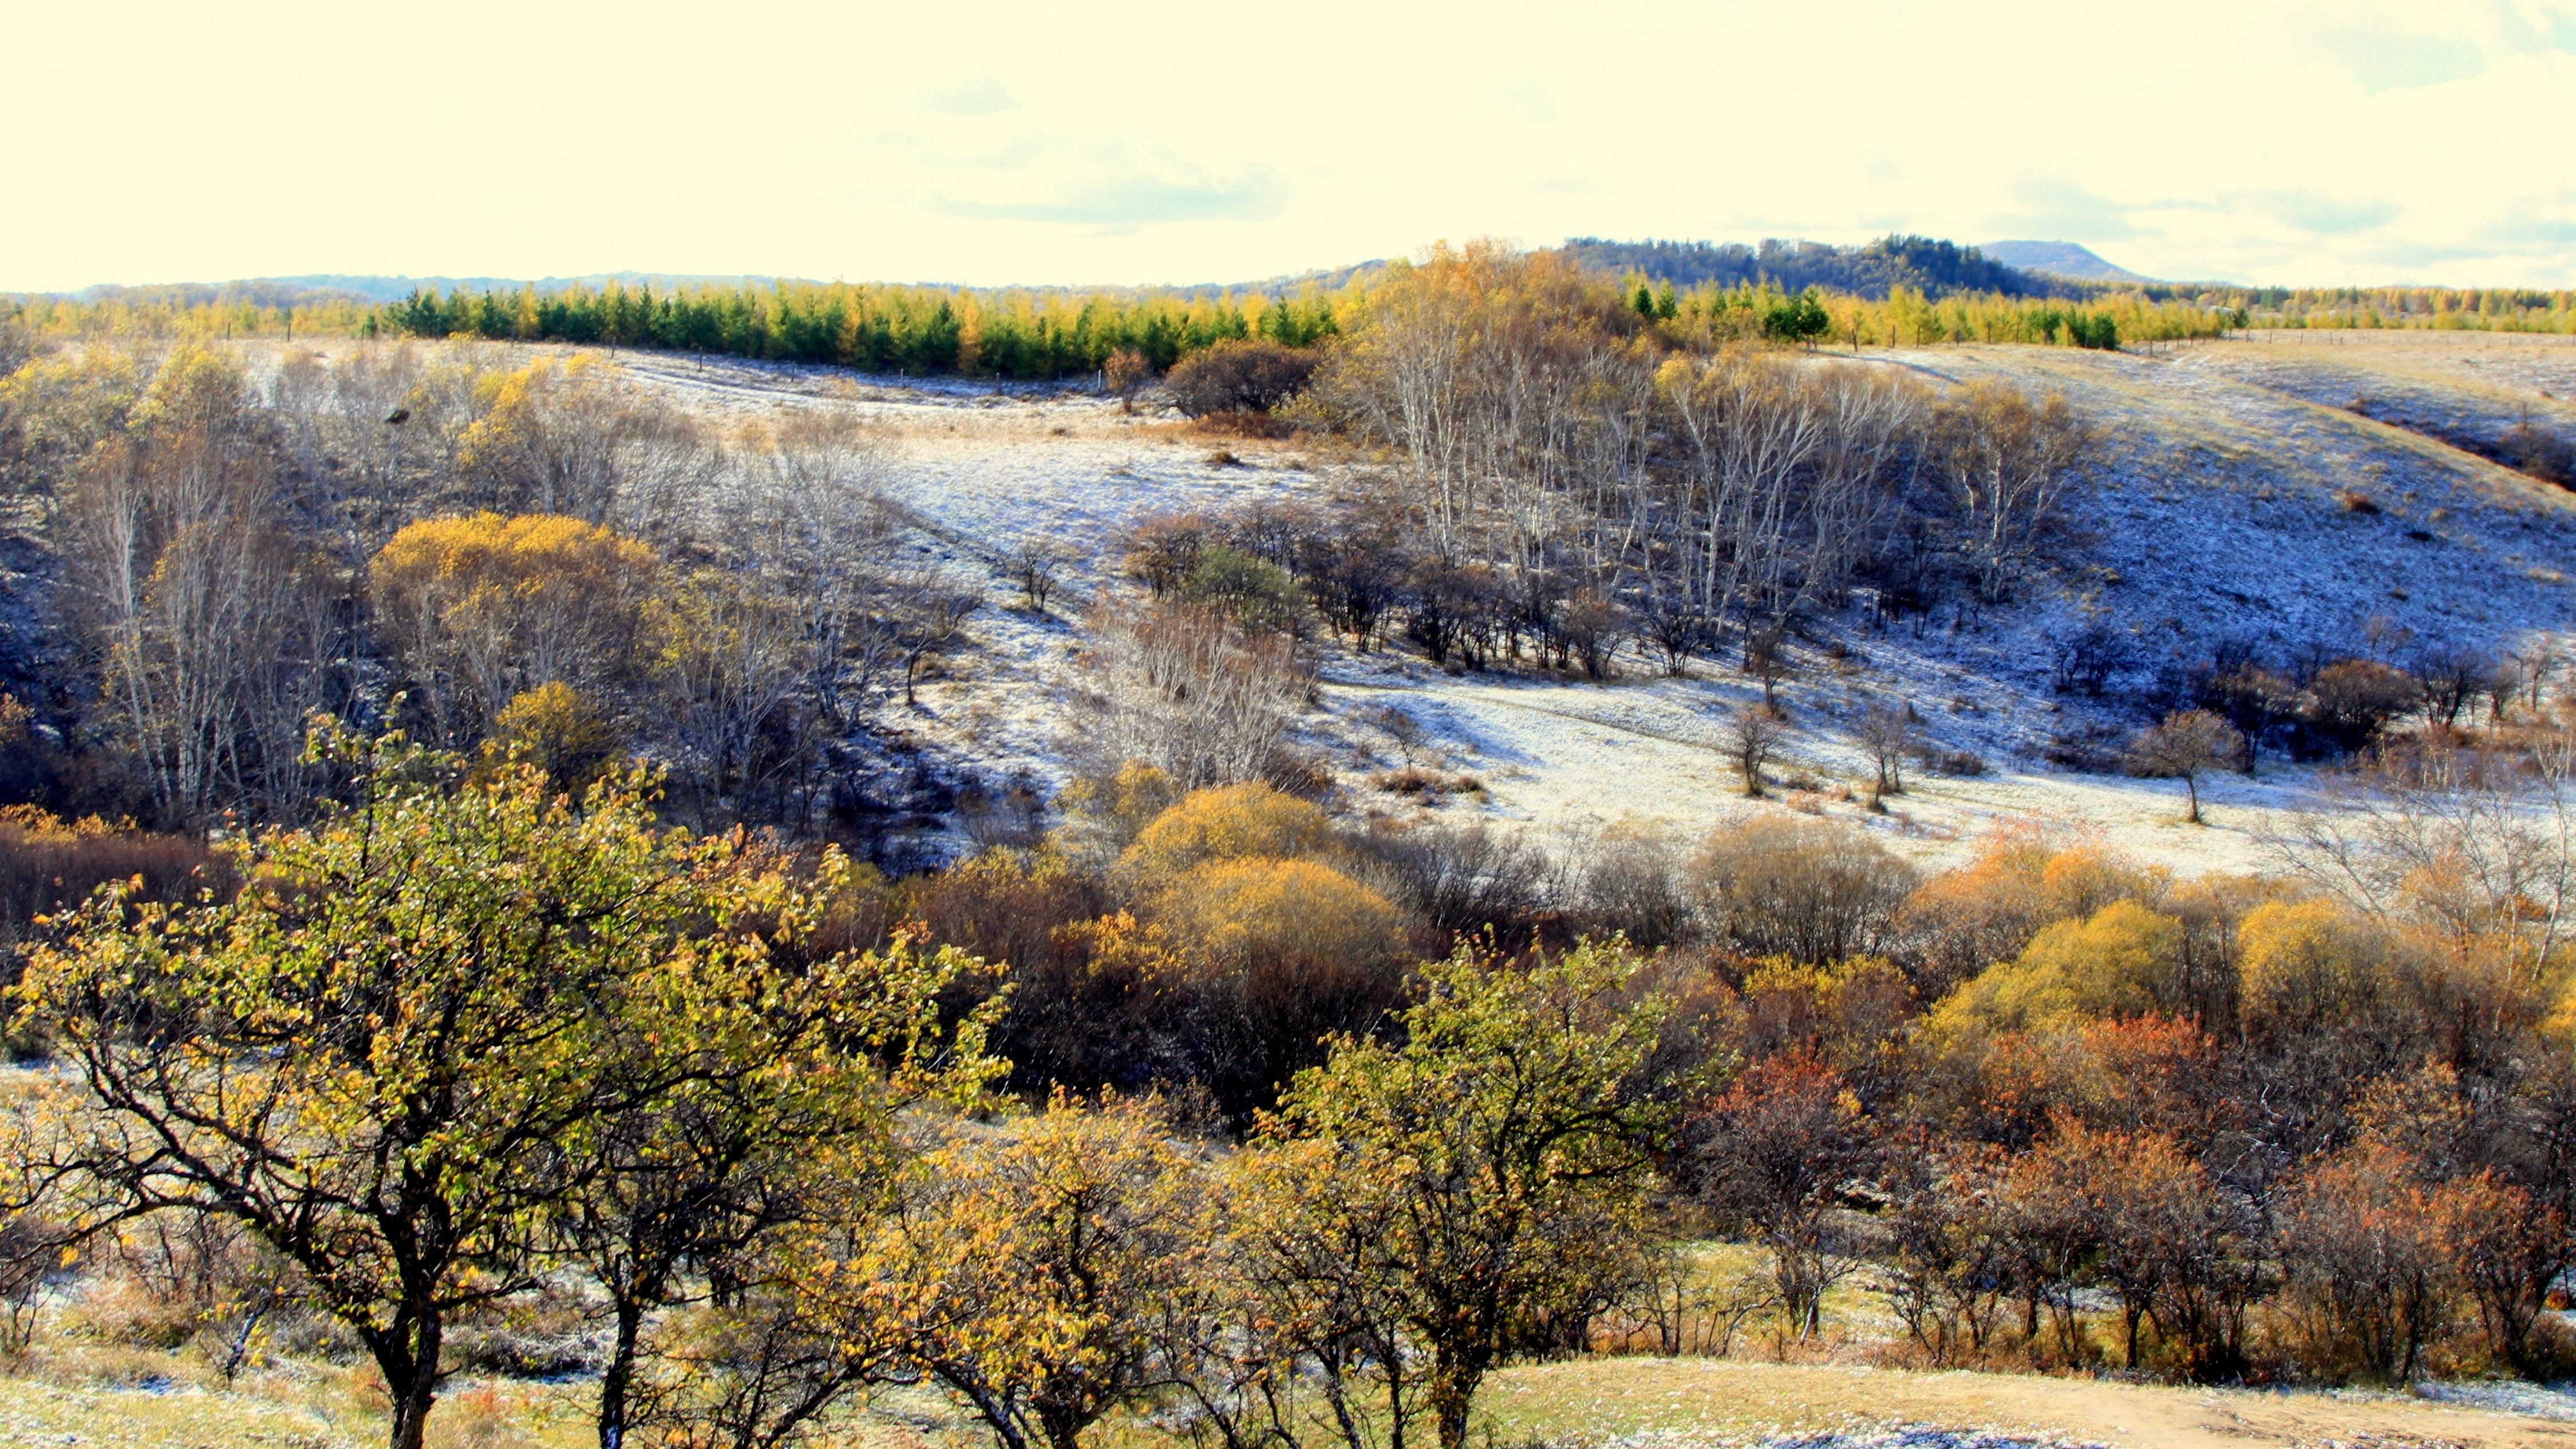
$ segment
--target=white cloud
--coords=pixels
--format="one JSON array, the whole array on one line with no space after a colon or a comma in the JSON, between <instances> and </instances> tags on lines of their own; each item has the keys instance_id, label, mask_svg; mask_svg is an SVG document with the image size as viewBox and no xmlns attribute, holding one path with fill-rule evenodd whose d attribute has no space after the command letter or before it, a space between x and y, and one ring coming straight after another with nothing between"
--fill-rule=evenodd
<instances>
[{"instance_id":1,"label":"white cloud","mask_svg":"<svg viewBox=\"0 0 2576 1449\"><path fill-rule=\"evenodd\" d=\"M1616 0L1578 12L1534 3L1318 0L1285 26L1268 13L1149 0L1110 23L1060 5L991 0L963 46L956 12L748 0L717 21L700 6L463 3L426 29L391 12L264 0L223 7L100 0L17 16L0 121L12 138L11 214L0 219L0 288L327 271L540 275L622 269L1002 282L1177 281L1276 275L1486 234L1546 245L1568 234L1754 240L1768 234L1848 241L1899 228L1963 240L2063 236L2147 274L2326 284L2400 280L2576 286L2576 5L2564 0L2224 0L2070 6L2013 0L1931 7L1894 0Z\"/></svg>"}]
</instances>

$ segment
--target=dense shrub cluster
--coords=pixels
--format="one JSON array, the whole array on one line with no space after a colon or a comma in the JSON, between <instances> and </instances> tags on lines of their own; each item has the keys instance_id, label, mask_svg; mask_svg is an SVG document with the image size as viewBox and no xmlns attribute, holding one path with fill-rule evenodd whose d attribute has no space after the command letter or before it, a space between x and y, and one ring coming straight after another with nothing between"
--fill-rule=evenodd
<instances>
[{"instance_id":1,"label":"dense shrub cluster","mask_svg":"<svg viewBox=\"0 0 2576 1449\"><path fill-rule=\"evenodd\" d=\"M1226 413L1267 413L1304 388L1319 362L1318 354L1264 341L1226 341L1189 356L1172 369L1166 381L1176 406L1192 417Z\"/></svg>"},{"instance_id":2,"label":"dense shrub cluster","mask_svg":"<svg viewBox=\"0 0 2576 1449\"><path fill-rule=\"evenodd\" d=\"M67 814L131 815L161 829L305 817L336 782L304 754L305 721L316 712L399 724L447 748L537 758L567 786L640 752L670 765L671 807L707 823L751 818L822 830L893 807L868 737L878 705L929 670L979 602L977 589L915 553L883 492L885 457L876 437L839 419L804 417L721 436L625 384L604 362L501 359L466 349L383 343L321 356L290 352L264 381L229 352L86 347L36 356L0 383L0 472L13 490L49 499L42 539L54 561L35 615L56 667L0 710L11 743L0 789Z\"/></svg>"}]
</instances>

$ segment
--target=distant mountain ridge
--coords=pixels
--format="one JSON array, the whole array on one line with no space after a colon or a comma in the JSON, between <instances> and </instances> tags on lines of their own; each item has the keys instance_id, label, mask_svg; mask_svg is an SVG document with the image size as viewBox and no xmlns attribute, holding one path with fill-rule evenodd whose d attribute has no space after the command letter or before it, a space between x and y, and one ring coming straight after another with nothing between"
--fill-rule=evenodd
<instances>
[{"instance_id":1,"label":"distant mountain ridge","mask_svg":"<svg viewBox=\"0 0 2576 1449\"><path fill-rule=\"evenodd\" d=\"M1981 247L1915 235L1893 234L1862 245L1842 246L1797 239L1766 238L1757 244L1571 237L1557 250L1584 268L1684 287L1774 284L1791 293L1811 287L1881 299L1899 285L1935 298L1963 293L2080 299L2100 288L2147 282L2074 243L2015 241ZM619 271L538 278L323 273L139 286L97 285L69 294L79 301L151 302L189 306L233 301L268 307L323 300L348 300L380 305L402 301L415 293L558 292L574 288L740 286L805 280L759 274L695 274ZM1043 293L1167 293L1194 299L1229 293L1289 297L1310 289L1330 292L1383 271L1389 263L1374 260L1248 282L1121 286L1024 285L970 289Z\"/></svg>"},{"instance_id":2,"label":"distant mountain ridge","mask_svg":"<svg viewBox=\"0 0 2576 1449\"><path fill-rule=\"evenodd\" d=\"M1986 243L1980 250L1987 256L2024 271L2098 282L2144 284L2155 280L2113 264L2079 243L2061 241L2010 240Z\"/></svg>"},{"instance_id":3,"label":"distant mountain ridge","mask_svg":"<svg viewBox=\"0 0 2576 1449\"><path fill-rule=\"evenodd\" d=\"M1881 299L1899 285L1936 297L1962 293L2000 293L2010 296L2081 296L2085 292L2066 281L2017 268L1976 247L1922 236L1894 234L1859 246L1841 246L1802 240L1765 239L1759 244L1659 241L1615 242L1595 237L1570 237L1561 250L1577 263L1600 270L1639 275L1677 286L1758 284L1767 281L1793 292L1810 287Z\"/></svg>"},{"instance_id":4,"label":"distant mountain ridge","mask_svg":"<svg viewBox=\"0 0 2576 1449\"><path fill-rule=\"evenodd\" d=\"M77 300L89 302L150 298L188 305L227 300L247 300L262 306L332 296L352 297L377 304L402 300L419 290L455 292L517 291L530 285L542 294L580 286L599 289L613 281L628 286L764 283L774 279L755 275L685 275L626 271L539 279L358 274L313 274L240 279L217 283L183 283L130 286L111 284L94 285L71 294Z\"/></svg>"}]
</instances>

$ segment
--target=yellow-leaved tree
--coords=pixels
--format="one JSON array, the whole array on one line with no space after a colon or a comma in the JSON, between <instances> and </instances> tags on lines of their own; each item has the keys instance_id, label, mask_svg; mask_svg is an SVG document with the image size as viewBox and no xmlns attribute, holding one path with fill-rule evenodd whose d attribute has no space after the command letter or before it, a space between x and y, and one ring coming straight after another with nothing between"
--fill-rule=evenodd
<instances>
[{"instance_id":1,"label":"yellow-leaved tree","mask_svg":"<svg viewBox=\"0 0 2576 1449\"><path fill-rule=\"evenodd\" d=\"M2184 1009L2182 923L2130 900L2118 900L2080 921L2062 921L2042 929L2017 958L1990 968L1943 999L1926 1025L1926 1039L1943 1051L1988 1032L2072 1029L2093 1018L2133 1016Z\"/></svg>"},{"instance_id":2,"label":"yellow-leaved tree","mask_svg":"<svg viewBox=\"0 0 2576 1449\"><path fill-rule=\"evenodd\" d=\"M658 563L650 546L598 526L562 516L480 514L412 523L394 536L370 563L369 581L383 637L401 663L413 699L444 744L471 744L517 694L553 683L568 684L596 703L611 697L638 669L646 604L658 591Z\"/></svg>"},{"instance_id":3,"label":"yellow-leaved tree","mask_svg":"<svg viewBox=\"0 0 2576 1449\"><path fill-rule=\"evenodd\" d=\"M854 1283L868 1307L862 1321L897 1325L902 1355L963 1401L1006 1449L1078 1449L1084 1431L1110 1411L1176 1386L1182 1371L1161 1328L1218 1292L1209 1265L1221 1236L1214 1177L1206 1166L1176 1145L1156 1103L1116 1097L1089 1109L1059 1093L1044 1109L985 1130L967 1129L921 1162L898 1220L876 1239L862 1262L824 1276Z\"/></svg>"},{"instance_id":4,"label":"yellow-leaved tree","mask_svg":"<svg viewBox=\"0 0 2576 1449\"><path fill-rule=\"evenodd\" d=\"M418 1449L444 1372L447 1327L460 1313L525 1292L567 1255L592 1267L626 1319L672 1299L674 1262L718 1255L741 1226L775 1216L754 1166L798 1156L886 1167L891 1110L933 1075L980 1079L975 1023L948 1043L934 1043L936 994L968 962L901 942L885 954L814 951L845 865L834 855L810 878L732 835L701 838L655 825L643 774L609 774L577 802L525 767L461 786L455 757L325 733L317 750L356 798L309 829L262 831L242 845L240 894L166 906L109 887L62 923L61 942L32 952L19 995L94 1100L87 1133L63 1157L115 1213L186 1212L236 1222L301 1271L315 1302L348 1325L385 1379L393 1449ZM883 1171L832 1188L865 1200Z\"/></svg>"},{"instance_id":5,"label":"yellow-leaved tree","mask_svg":"<svg viewBox=\"0 0 2576 1449\"><path fill-rule=\"evenodd\" d=\"M1514 963L1467 950L1425 968L1425 996L1401 1015L1402 1043L1342 1037L1325 1065L1299 1075L1253 1152L1294 1154L1297 1171L1248 1172L1247 1181L1269 1189L1242 1210L1275 1228L1254 1238L1257 1276L1282 1296L1285 1319L1311 1324L1350 1314L1352 1354L1322 1367L1354 1383L1386 1427L1390 1449L1401 1449L1406 1422L1427 1413L1441 1449L1462 1449L1480 1382L1522 1334L1588 1317L1641 1239L1651 1154L1671 1123L1670 1083L1661 1079L1654 1050L1670 1001L1636 989L1643 961L1618 940L1586 943L1554 960Z\"/></svg>"}]
</instances>

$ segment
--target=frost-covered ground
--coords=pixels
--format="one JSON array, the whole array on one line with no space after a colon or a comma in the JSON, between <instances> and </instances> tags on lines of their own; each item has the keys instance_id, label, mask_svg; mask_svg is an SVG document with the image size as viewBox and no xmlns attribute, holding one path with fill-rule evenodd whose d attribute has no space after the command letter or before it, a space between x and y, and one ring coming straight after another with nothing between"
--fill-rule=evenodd
<instances>
[{"instance_id":1,"label":"frost-covered ground","mask_svg":"<svg viewBox=\"0 0 2576 1449\"><path fill-rule=\"evenodd\" d=\"M2040 1437L1922 1425L1913 1425L1884 1430L1708 1439L1665 1435L1632 1436L1608 1440L1605 1449L1680 1449L1685 1443L1692 1449L2100 1449L2099 1445L2054 1436Z\"/></svg>"},{"instance_id":2,"label":"frost-covered ground","mask_svg":"<svg viewBox=\"0 0 2576 1449\"><path fill-rule=\"evenodd\" d=\"M2458 1404L2554 1421L2576 1423L2576 1382L2545 1384L2500 1380L2424 1383L2414 1389L2419 1396L2437 1402Z\"/></svg>"},{"instance_id":3,"label":"frost-covered ground","mask_svg":"<svg viewBox=\"0 0 2576 1449\"><path fill-rule=\"evenodd\" d=\"M2059 692L2060 661L2077 635L2108 636L2124 658L2114 695L2239 637L2272 654L2390 652L2438 641L2511 651L2576 624L2576 497L2421 435L2349 412L2346 372L2467 418L2501 419L2527 401L2545 417L2576 389L2576 348L2545 340L2517 351L2469 334L2412 334L2396 346L2217 343L2154 358L2058 349L1964 347L1867 354L1861 365L1901 367L1944 386L1990 375L2065 394L2103 430L2101 485L2076 518L2085 540L2057 576L2014 605L1963 623L1946 611L1882 632L1861 612L1826 622L1782 694L1793 724L1773 801L1741 799L1713 745L1722 711L1755 695L1753 683L1718 663L1674 681L1632 656L1611 684L1443 674L1406 652L1331 656L1305 736L1341 774L1356 809L1406 815L1424 807L1370 789L1368 775L1409 759L1474 776L1484 787L1435 808L1571 839L1609 827L1693 834L1750 810L1794 807L1856 819L1908 854L1946 861L1998 823L2035 819L2094 828L2125 849L2186 871L2263 867L2278 811L2312 803L2309 773L2279 762L2204 786L2209 826L2180 825L2180 788L2050 764L2102 754L2142 720L2118 706ZM1086 604L1116 590L1116 539L1141 516L1226 506L1255 496L1332 496L1375 465L1317 447L1208 439L1077 389L855 378L831 370L632 354L621 359L640 381L736 423L793 408L846 408L881 422L900 442L897 493L926 527L925 546L989 581L973 654L925 691L911 731L925 749L958 771L1061 782L1065 680ZM1940 745L1984 763L1974 777L1915 776L1882 816L1852 801L1867 775L1845 727L1872 698L1909 701ZM1021 609L1000 562L1027 535L1060 543L1075 559L1050 612ZM1425 738L1409 751L1380 725L1384 706L1411 714Z\"/></svg>"}]
</instances>

